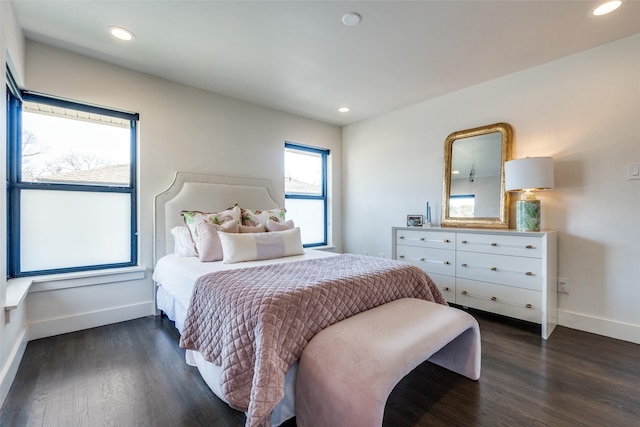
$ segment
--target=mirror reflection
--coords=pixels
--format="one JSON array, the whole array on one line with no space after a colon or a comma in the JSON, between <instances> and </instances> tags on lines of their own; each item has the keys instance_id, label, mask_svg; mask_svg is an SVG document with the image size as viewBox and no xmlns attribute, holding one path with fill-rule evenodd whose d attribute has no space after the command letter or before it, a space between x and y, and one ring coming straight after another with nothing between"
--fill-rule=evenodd
<instances>
[{"instance_id":1,"label":"mirror reflection","mask_svg":"<svg viewBox=\"0 0 640 427\"><path fill-rule=\"evenodd\" d=\"M508 228L507 201L508 194L504 190L504 177L503 164L509 159L512 133L511 127L503 122L497 124L451 133L445 143L445 163L443 213L442 226L483 227Z\"/></svg>"},{"instance_id":2,"label":"mirror reflection","mask_svg":"<svg viewBox=\"0 0 640 427\"><path fill-rule=\"evenodd\" d=\"M498 217L499 213L501 162L501 153L502 135L498 131L488 134L456 140L452 146L451 169L451 178L449 216L454 217Z\"/></svg>"}]
</instances>

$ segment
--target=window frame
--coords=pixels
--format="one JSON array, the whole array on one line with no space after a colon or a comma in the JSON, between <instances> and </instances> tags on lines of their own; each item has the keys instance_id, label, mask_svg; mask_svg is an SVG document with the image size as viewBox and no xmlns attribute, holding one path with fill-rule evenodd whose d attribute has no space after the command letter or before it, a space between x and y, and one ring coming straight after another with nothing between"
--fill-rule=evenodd
<instances>
[{"instance_id":1,"label":"window frame","mask_svg":"<svg viewBox=\"0 0 640 427\"><path fill-rule=\"evenodd\" d=\"M131 113L105 108L18 89L11 75L7 73L8 80L7 95L7 278L13 278L107 269L136 266L138 261L137 186L137 123L140 116L136 113ZM20 270L21 260L21 209L20 202L22 190L68 191L130 194L130 256L127 262L38 270L25 272ZM130 121L130 165L128 185L104 185L28 182L22 181L22 101L36 102L62 108L67 108L92 113L116 117Z\"/></svg>"},{"instance_id":2,"label":"window frame","mask_svg":"<svg viewBox=\"0 0 640 427\"><path fill-rule=\"evenodd\" d=\"M323 240L324 241L304 244L303 247L319 247L328 245L328 215L327 172L328 157L330 153L330 149L325 149L312 147L290 142L285 142L285 149L296 150L303 152L309 152L320 155L321 159L321 171L322 177L321 194L318 195L287 193L285 192L285 199L310 200L319 200L323 201L323 214L324 218L323 229Z\"/></svg>"}]
</instances>

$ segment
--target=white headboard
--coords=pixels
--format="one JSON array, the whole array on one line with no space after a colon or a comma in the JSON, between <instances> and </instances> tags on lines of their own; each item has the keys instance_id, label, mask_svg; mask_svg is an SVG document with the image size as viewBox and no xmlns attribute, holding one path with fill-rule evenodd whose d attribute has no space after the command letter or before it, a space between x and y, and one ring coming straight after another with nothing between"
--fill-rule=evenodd
<instances>
[{"instance_id":1,"label":"white headboard","mask_svg":"<svg viewBox=\"0 0 640 427\"><path fill-rule=\"evenodd\" d=\"M167 189L155 197L154 206L154 265L162 256L173 252L173 238L170 232L171 228L184 224L179 212L183 210L197 210L205 212L217 212L233 206L236 202L241 207L249 209L270 209L284 206L284 200L275 195L270 180L253 178L214 175L180 172L176 172L173 182Z\"/></svg>"}]
</instances>

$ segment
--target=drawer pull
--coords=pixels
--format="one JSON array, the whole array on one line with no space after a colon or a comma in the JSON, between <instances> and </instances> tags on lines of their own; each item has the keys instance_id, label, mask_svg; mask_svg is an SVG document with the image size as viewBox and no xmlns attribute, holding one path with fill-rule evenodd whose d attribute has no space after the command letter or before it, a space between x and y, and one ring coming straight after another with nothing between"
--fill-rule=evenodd
<instances>
[{"instance_id":1,"label":"drawer pull","mask_svg":"<svg viewBox=\"0 0 640 427\"><path fill-rule=\"evenodd\" d=\"M418 258L413 258L409 256L402 255L398 255L397 258L399 259L403 259L409 262L413 261L416 262L422 262L438 264L450 265L450 261L444 261L437 259L429 259L424 257Z\"/></svg>"},{"instance_id":2,"label":"drawer pull","mask_svg":"<svg viewBox=\"0 0 640 427\"><path fill-rule=\"evenodd\" d=\"M503 299L498 300L496 296L488 297L481 295L473 294L463 289L460 293L465 296L478 299L494 301L503 304L507 304L515 306L522 307L523 306L521 302L516 302ZM524 307L528 309L532 309L533 308L531 304L525 304Z\"/></svg>"},{"instance_id":3,"label":"drawer pull","mask_svg":"<svg viewBox=\"0 0 640 427\"><path fill-rule=\"evenodd\" d=\"M528 249L534 249L533 245L526 245L525 248Z\"/></svg>"},{"instance_id":4,"label":"drawer pull","mask_svg":"<svg viewBox=\"0 0 640 427\"><path fill-rule=\"evenodd\" d=\"M491 246L496 247L498 246L498 244L494 242L495 243L491 243Z\"/></svg>"},{"instance_id":5,"label":"drawer pull","mask_svg":"<svg viewBox=\"0 0 640 427\"><path fill-rule=\"evenodd\" d=\"M491 267L479 265L474 265L466 263L461 263L460 266L463 267L491 271L504 273L523 274L530 276L535 276L534 272L526 272L514 270L510 270L505 268L500 267Z\"/></svg>"},{"instance_id":6,"label":"drawer pull","mask_svg":"<svg viewBox=\"0 0 640 427\"><path fill-rule=\"evenodd\" d=\"M413 237L398 236L398 240L402 240L414 242L432 242L440 244L444 242L445 243L450 243L450 240L432 239L430 239L426 237Z\"/></svg>"},{"instance_id":7,"label":"drawer pull","mask_svg":"<svg viewBox=\"0 0 640 427\"><path fill-rule=\"evenodd\" d=\"M444 242L445 243L450 243L450 240L449 239L445 239Z\"/></svg>"},{"instance_id":8,"label":"drawer pull","mask_svg":"<svg viewBox=\"0 0 640 427\"><path fill-rule=\"evenodd\" d=\"M461 243L464 244L468 244L468 241L466 240L462 240Z\"/></svg>"},{"instance_id":9,"label":"drawer pull","mask_svg":"<svg viewBox=\"0 0 640 427\"><path fill-rule=\"evenodd\" d=\"M443 290L446 291L450 291L450 288L448 287L444 287Z\"/></svg>"}]
</instances>

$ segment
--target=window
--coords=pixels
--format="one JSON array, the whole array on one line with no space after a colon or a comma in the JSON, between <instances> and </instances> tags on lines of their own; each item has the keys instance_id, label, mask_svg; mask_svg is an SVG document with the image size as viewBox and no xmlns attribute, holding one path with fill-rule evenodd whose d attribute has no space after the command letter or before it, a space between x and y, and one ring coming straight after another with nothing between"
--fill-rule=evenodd
<instances>
[{"instance_id":1,"label":"window","mask_svg":"<svg viewBox=\"0 0 640 427\"><path fill-rule=\"evenodd\" d=\"M8 137L8 190L8 276L13 277L130 266L137 264L136 160L137 114L121 112L26 92L19 93L14 87L9 93L7 121Z\"/></svg>"},{"instance_id":2,"label":"window","mask_svg":"<svg viewBox=\"0 0 640 427\"><path fill-rule=\"evenodd\" d=\"M302 241L305 247L327 245L327 158L329 154L329 150L308 147L285 142L285 207L287 211L287 218L293 220L301 229Z\"/></svg>"},{"instance_id":3,"label":"window","mask_svg":"<svg viewBox=\"0 0 640 427\"><path fill-rule=\"evenodd\" d=\"M451 195L449 201L449 217L474 217L475 203L475 195Z\"/></svg>"}]
</instances>

